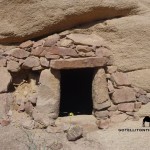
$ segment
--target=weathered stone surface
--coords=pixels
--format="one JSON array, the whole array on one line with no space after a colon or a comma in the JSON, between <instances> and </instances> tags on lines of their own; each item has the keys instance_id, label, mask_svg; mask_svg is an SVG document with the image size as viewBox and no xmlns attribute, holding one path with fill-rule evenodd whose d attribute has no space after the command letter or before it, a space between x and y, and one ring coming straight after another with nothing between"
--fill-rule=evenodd
<instances>
[{"instance_id":1,"label":"weathered stone surface","mask_svg":"<svg viewBox=\"0 0 150 150\"><path fill-rule=\"evenodd\" d=\"M11 54L13 56L17 58L22 59L28 57L30 53L22 49L16 48L16 50L15 48Z\"/></svg>"},{"instance_id":2,"label":"weathered stone surface","mask_svg":"<svg viewBox=\"0 0 150 150\"><path fill-rule=\"evenodd\" d=\"M51 124L51 120L48 115L49 114L46 114L43 112L44 113L40 112L39 112L35 109L34 108L32 115L32 116L35 121L35 122L39 123L41 128L44 128L49 126L50 124L51 126L50 122Z\"/></svg>"},{"instance_id":3,"label":"weathered stone surface","mask_svg":"<svg viewBox=\"0 0 150 150\"><path fill-rule=\"evenodd\" d=\"M7 60L4 58L0 58L0 67L6 67Z\"/></svg>"},{"instance_id":4,"label":"weathered stone surface","mask_svg":"<svg viewBox=\"0 0 150 150\"><path fill-rule=\"evenodd\" d=\"M34 49L32 49L31 54L32 55L37 56L41 56L41 53L47 48L42 47L38 47Z\"/></svg>"},{"instance_id":5,"label":"weathered stone surface","mask_svg":"<svg viewBox=\"0 0 150 150\"><path fill-rule=\"evenodd\" d=\"M28 101L35 105L37 102L37 93L33 94L29 97L28 96Z\"/></svg>"},{"instance_id":6,"label":"weathered stone surface","mask_svg":"<svg viewBox=\"0 0 150 150\"><path fill-rule=\"evenodd\" d=\"M74 49L61 47L55 47L57 46L53 47L52 47L48 49L46 49L47 52L53 54L54 55L67 56L77 57L78 55L76 51Z\"/></svg>"},{"instance_id":7,"label":"weathered stone surface","mask_svg":"<svg viewBox=\"0 0 150 150\"><path fill-rule=\"evenodd\" d=\"M118 105L111 104L111 107L108 108L109 111L116 111L118 107L116 106Z\"/></svg>"},{"instance_id":8,"label":"weathered stone surface","mask_svg":"<svg viewBox=\"0 0 150 150\"><path fill-rule=\"evenodd\" d=\"M10 120L2 119L1 121L0 119L0 123L2 127L7 126L10 124Z\"/></svg>"},{"instance_id":9,"label":"weathered stone surface","mask_svg":"<svg viewBox=\"0 0 150 150\"><path fill-rule=\"evenodd\" d=\"M123 104L118 104L118 109L119 111L128 112L132 112L134 109L134 103L121 103Z\"/></svg>"},{"instance_id":10,"label":"weathered stone surface","mask_svg":"<svg viewBox=\"0 0 150 150\"><path fill-rule=\"evenodd\" d=\"M0 93L7 92L8 90L8 88L12 80L12 78L10 74L7 70L6 68L2 67L0 67Z\"/></svg>"},{"instance_id":11,"label":"weathered stone surface","mask_svg":"<svg viewBox=\"0 0 150 150\"><path fill-rule=\"evenodd\" d=\"M146 95L147 93L147 92L140 88L138 91L138 93L142 95Z\"/></svg>"},{"instance_id":12,"label":"weathered stone surface","mask_svg":"<svg viewBox=\"0 0 150 150\"><path fill-rule=\"evenodd\" d=\"M1 94L0 95L0 118L6 118L7 115L10 110L10 106L12 101L13 101L11 96L9 96L11 95L7 93L3 93Z\"/></svg>"},{"instance_id":13,"label":"weathered stone surface","mask_svg":"<svg viewBox=\"0 0 150 150\"><path fill-rule=\"evenodd\" d=\"M87 55L83 52L78 52L78 53L80 57L85 57Z\"/></svg>"},{"instance_id":14,"label":"weathered stone surface","mask_svg":"<svg viewBox=\"0 0 150 150\"><path fill-rule=\"evenodd\" d=\"M56 133L54 134L59 133L63 132L63 131L60 127L56 127L48 126L46 130L48 133Z\"/></svg>"},{"instance_id":15,"label":"weathered stone surface","mask_svg":"<svg viewBox=\"0 0 150 150\"><path fill-rule=\"evenodd\" d=\"M46 53L45 57L48 59L59 59L61 57L58 55L52 54L49 52L47 53Z\"/></svg>"},{"instance_id":16,"label":"weathered stone surface","mask_svg":"<svg viewBox=\"0 0 150 150\"><path fill-rule=\"evenodd\" d=\"M50 47L54 45L59 39L60 38L58 34L54 34L54 35L49 36L46 40L44 44L44 47Z\"/></svg>"},{"instance_id":17,"label":"weathered stone surface","mask_svg":"<svg viewBox=\"0 0 150 150\"><path fill-rule=\"evenodd\" d=\"M115 72L117 73L113 73L112 76L112 80L115 81L115 82L118 86L129 85L131 84L128 79L128 78L127 74L120 72Z\"/></svg>"},{"instance_id":18,"label":"weathered stone surface","mask_svg":"<svg viewBox=\"0 0 150 150\"><path fill-rule=\"evenodd\" d=\"M77 45L76 48L77 51L80 52L85 52L83 53L91 52L93 49L90 47L81 45Z\"/></svg>"},{"instance_id":19,"label":"weathered stone surface","mask_svg":"<svg viewBox=\"0 0 150 150\"><path fill-rule=\"evenodd\" d=\"M97 69L95 72L95 73L92 84L92 91L93 105L101 104L102 103L107 101L108 99L109 101L108 89L107 85L106 76L104 69Z\"/></svg>"},{"instance_id":20,"label":"weathered stone surface","mask_svg":"<svg viewBox=\"0 0 150 150\"><path fill-rule=\"evenodd\" d=\"M66 135L68 140L71 141L75 141L80 138L81 138L83 133L83 129L79 126L74 126L72 127L68 130L67 135Z\"/></svg>"},{"instance_id":21,"label":"weathered stone surface","mask_svg":"<svg viewBox=\"0 0 150 150\"><path fill-rule=\"evenodd\" d=\"M50 145L50 149L53 150L63 150L64 148L63 144L59 142L54 142Z\"/></svg>"},{"instance_id":22,"label":"weathered stone surface","mask_svg":"<svg viewBox=\"0 0 150 150\"><path fill-rule=\"evenodd\" d=\"M74 43L84 45L99 46L105 45L105 42L103 38L97 35L93 34L89 35L83 34L71 34L66 36L68 37L68 38L74 41Z\"/></svg>"},{"instance_id":23,"label":"weathered stone surface","mask_svg":"<svg viewBox=\"0 0 150 150\"><path fill-rule=\"evenodd\" d=\"M120 114L118 115L112 116L111 119L112 124L113 123L117 123L125 121L128 117L126 114Z\"/></svg>"},{"instance_id":24,"label":"weathered stone surface","mask_svg":"<svg viewBox=\"0 0 150 150\"><path fill-rule=\"evenodd\" d=\"M129 81L130 80L132 85L136 87L140 88L148 92L150 92L150 79L149 81L150 73L150 69L141 69L143 70L139 70L126 73L128 74ZM145 59L143 61L147 59L145 57ZM146 52L145 54L147 54ZM140 57L142 57L141 55Z\"/></svg>"},{"instance_id":25,"label":"weathered stone surface","mask_svg":"<svg viewBox=\"0 0 150 150\"><path fill-rule=\"evenodd\" d=\"M150 103L149 103L145 105L142 105L141 109L137 112L136 113L137 116L141 117L150 116Z\"/></svg>"},{"instance_id":26,"label":"weathered stone surface","mask_svg":"<svg viewBox=\"0 0 150 150\"><path fill-rule=\"evenodd\" d=\"M115 90L111 81L109 79L108 82L108 87L109 93L113 93Z\"/></svg>"},{"instance_id":27,"label":"weathered stone surface","mask_svg":"<svg viewBox=\"0 0 150 150\"><path fill-rule=\"evenodd\" d=\"M107 118L109 114L109 111L105 110L103 111L95 111L95 113L94 114L97 119Z\"/></svg>"},{"instance_id":28,"label":"weathered stone surface","mask_svg":"<svg viewBox=\"0 0 150 150\"><path fill-rule=\"evenodd\" d=\"M40 66L40 63L39 58L34 56L29 56L31 57L26 58L22 66L22 67L26 69Z\"/></svg>"},{"instance_id":29,"label":"weathered stone surface","mask_svg":"<svg viewBox=\"0 0 150 150\"><path fill-rule=\"evenodd\" d=\"M135 102L135 105L134 103L135 110L139 110L141 108L142 104L142 102Z\"/></svg>"},{"instance_id":30,"label":"weathered stone surface","mask_svg":"<svg viewBox=\"0 0 150 150\"><path fill-rule=\"evenodd\" d=\"M116 72L117 70L117 66L107 66L107 72L111 74Z\"/></svg>"},{"instance_id":31,"label":"weathered stone surface","mask_svg":"<svg viewBox=\"0 0 150 150\"><path fill-rule=\"evenodd\" d=\"M115 111L109 111L109 117L115 116L123 113L123 112L117 110Z\"/></svg>"},{"instance_id":32,"label":"weathered stone surface","mask_svg":"<svg viewBox=\"0 0 150 150\"><path fill-rule=\"evenodd\" d=\"M71 40L67 39L63 39L61 40L59 45L63 47L68 47L74 42Z\"/></svg>"},{"instance_id":33,"label":"weathered stone surface","mask_svg":"<svg viewBox=\"0 0 150 150\"><path fill-rule=\"evenodd\" d=\"M149 99L150 97L150 93L147 93L146 97L147 96Z\"/></svg>"},{"instance_id":34,"label":"weathered stone surface","mask_svg":"<svg viewBox=\"0 0 150 150\"><path fill-rule=\"evenodd\" d=\"M115 89L115 91L112 96L112 98L113 102L117 104L120 103L127 102L131 102L136 100L135 93L133 89L128 87L123 87L120 89Z\"/></svg>"},{"instance_id":35,"label":"weathered stone surface","mask_svg":"<svg viewBox=\"0 0 150 150\"><path fill-rule=\"evenodd\" d=\"M129 116L134 116L134 113L136 112L126 112L127 115L129 115L128 118L129 120L130 118L133 119L133 118Z\"/></svg>"},{"instance_id":36,"label":"weathered stone surface","mask_svg":"<svg viewBox=\"0 0 150 150\"><path fill-rule=\"evenodd\" d=\"M23 48L28 48L32 46L33 46L33 42L31 40L27 40L29 41L23 42L22 45L21 43L19 47L25 49Z\"/></svg>"},{"instance_id":37,"label":"weathered stone surface","mask_svg":"<svg viewBox=\"0 0 150 150\"><path fill-rule=\"evenodd\" d=\"M52 113L56 114L57 117L59 115L59 111L60 95L60 75L59 71L46 69L41 72L39 83L40 81L41 85L39 87L38 93L37 106L37 110L40 112L44 113L46 115L50 115Z\"/></svg>"},{"instance_id":38,"label":"weathered stone surface","mask_svg":"<svg viewBox=\"0 0 150 150\"><path fill-rule=\"evenodd\" d=\"M44 46L42 45L46 42L44 40L40 40L36 42L34 42L33 47L34 48L41 46Z\"/></svg>"},{"instance_id":39,"label":"weathered stone surface","mask_svg":"<svg viewBox=\"0 0 150 150\"><path fill-rule=\"evenodd\" d=\"M40 57L40 62L41 66L48 67L49 67L50 62L44 57Z\"/></svg>"},{"instance_id":40,"label":"weathered stone surface","mask_svg":"<svg viewBox=\"0 0 150 150\"><path fill-rule=\"evenodd\" d=\"M86 52L85 55L87 57L95 57L96 56L94 52Z\"/></svg>"},{"instance_id":41,"label":"weathered stone surface","mask_svg":"<svg viewBox=\"0 0 150 150\"><path fill-rule=\"evenodd\" d=\"M138 99L137 97L137 101L144 103L142 104L148 104L146 103L150 102L150 98L149 98L145 95L140 95Z\"/></svg>"},{"instance_id":42,"label":"weathered stone surface","mask_svg":"<svg viewBox=\"0 0 150 150\"><path fill-rule=\"evenodd\" d=\"M14 106L15 110L19 111L17 112L21 112L25 111L25 106L24 102L21 102L21 103L18 107L17 103L17 101L14 105L16 106Z\"/></svg>"},{"instance_id":43,"label":"weathered stone surface","mask_svg":"<svg viewBox=\"0 0 150 150\"><path fill-rule=\"evenodd\" d=\"M33 106L31 102L26 102L24 106L25 108L25 112L30 115L32 115L33 110Z\"/></svg>"},{"instance_id":44,"label":"weathered stone surface","mask_svg":"<svg viewBox=\"0 0 150 150\"><path fill-rule=\"evenodd\" d=\"M33 129L34 127L34 125L35 121L30 119L28 119L24 120L24 122L22 124L23 128L28 129Z\"/></svg>"},{"instance_id":45,"label":"weathered stone surface","mask_svg":"<svg viewBox=\"0 0 150 150\"><path fill-rule=\"evenodd\" d=\"M63 32L59 33L60 37L64 37L69 34L70 34L70 31L68 30L64 30L66 31L61 31Z\"/></svg>"},{"instance_id":46,"label":"weathered stone surface","mask_svg":"<svg viewBox=\"0 0 150 150\"><path fill-rule=\"evenodd\" d=\"M73 68L71 69L76 68L87 68L98 67L105 66L107 64L108 60L107 58L100 58L94 57L96 58L92 57L88 57L90 58L74 58L67 60L52 60L50 64L50 68L51 67L55 69L69 69Z\"/></svg>"},{"instance_id":47,"label":"weathered stone surface","mask_svg":"<svg viewBox=\"0 0 150 150\"><path fill-rule=\"evenodd\" d=\"M105 129L109 128L110 123L110 119L100 119L102 120L97 120L97 122L96 123L99 129Z\"/></svg>"},{"instance_id":48,"label":"weathered stone surface","mask_svg":"<svg viewBox=\"0 0 150 150\"><path fill-rule=\"evenodd\" d=\"M97 49L96 50L96 56L99 57L106 57L111 58L112 54L110 50L106 48L102 47Z\"/></svg>"},{"instance_id":49,"label":"weathered stone surface","mask_svg":"<svg viewBox=\"0 0 150 150\"><path fill-rule=\"evenodd\" d=\"M109 99L108 101L101 103L100 104L95 102L93 104L93 108L97 110L100 110L105 109L111 106L111 103Z\"/></svg>"},{"instance_id":50,"label":"weathered stone surface","mask_svg":"<svg viewBox=\"0 0 150 150\"><path fill-rule=\"evenodd\" d=\"M125 0L126 1L116 1L113 3L109 1L104 1L100 2L95 0L91 3L91 1L87 0L86 3L80 0L76 1L68 1L67 4L65 0L49 1L46 0L42 1L14 1L10 3L9 1L2 1L0 9L2 11L0 21L1 19L0 28L0 42L18 42L23 41L34 38L65 30L73 27L79 25L97 20L101 20L110 18L114 18L118 16L126 16L129 14L135 14L140 11L142 6L137 2ZM17 17L12 15L20 8L20 12ZM44 11L41 12L41 5ZM8 23L7 20L11 20ZM8 16L4 15L8 14ZM47 12L47 14L44 13ZM5 16L5 18L2 17Z\"/></svg>"},{"instance_id":51,"label":"weathered stone surface","mask_svg":"<svg viewBox=\"0 0 150 150\"><path fill-rule=\"evenodd\" d=\"M14 61L11 61L11 60L7 62L7 69L11 72L18 72L21 68L20 69L20 64L18 62Z\"/></svg>"},{"instance_id":52,"label":"weathered stone surface","mask_svg":"<svg viewBox=\"0 0 150 150\"><path fill-rule=\"evenodd\" d=\"M33 71L41 70L45 69L41 66L42 65L35 67L32 68Z\"/></svg>"}]
</instances>

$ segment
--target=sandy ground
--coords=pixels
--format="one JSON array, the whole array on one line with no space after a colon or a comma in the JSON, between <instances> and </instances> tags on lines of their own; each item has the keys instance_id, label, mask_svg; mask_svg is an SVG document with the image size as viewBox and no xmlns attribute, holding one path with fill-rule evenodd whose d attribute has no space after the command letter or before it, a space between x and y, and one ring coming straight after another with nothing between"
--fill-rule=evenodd
<instances>
[{"instance_id":1,"label":"sandy ground","mask_svg":"<svg viewBox=\"0 0 150 150\"><path fill-rule=\"evenodd\" d=\"M29 130L25 131L20 128L16 127L14 126L16 125L10 125L6 127L0 127L0 150L39 150L43 150L44 146L47 145L51 145L54 143L60 143L64 146L59 150L149 150L150 148L150 129L147 122L146 127L142 127L142 118L138 121L131 121L129 120L122 123L111 125L110 129L102 130L98 130L95 123L95 118L92 116L75 116L70 119L70 117L59 118L56 123L59 127L63 127L65 125L70 123L71 121L71 124L76 124L80 125L84 127L84 133L83 138L75 142L71 142L67 141L66 136L63 132L55 134L53 133L47 133L46 130L38 129L40 130ZM118 131L118 129L149 129L149 131L141 131L143 132L137 131L132 132L126 131ZM41 144L43 147L40 149ZM56 149L48 148L54 150Z\"/></svg>"}]
</instances>

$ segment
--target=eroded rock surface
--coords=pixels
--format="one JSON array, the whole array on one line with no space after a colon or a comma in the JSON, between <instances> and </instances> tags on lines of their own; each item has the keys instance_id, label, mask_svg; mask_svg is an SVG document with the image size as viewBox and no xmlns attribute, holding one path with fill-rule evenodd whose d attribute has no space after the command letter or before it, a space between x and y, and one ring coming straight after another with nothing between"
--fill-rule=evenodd
<instances>
[{"instance_id":1,"label":"eroded rock surface","mask_svg":"<svg viewBox=\"0 0 150 150\"><path fill-rule=\"evenodd\" d=\"M8 90L8 88L12 80L12 78L10 74L7 70L6 68L2 67L0 67L0 93L7 92Z\"/></svg>"},{"instance_id":2,"label":"eroded rock surface","mask_svg":"<svg viewBox=\"0 0 150 150\"><path fill-rule=\"evenodd\" d=\"M75 26L81 24L91 22L95 20L105 19L112 18L120 16L127 16L131 14L136 14L142 10L144 10L141 4L136 1L131 1L127 0L123 1L113 1L115 2L107 1L101 1L93 0L91 3L91 0L81 1L80 0L72 1L61 0L53 1L46 0L40 1L41 0L23 1L18 0L16 1L2 0L0 6L1 14L0 21L1 19L0 28L0 42L8 43L22 41L33 38L56 32L64 30ZM23 45L27 46L31 44L30 42ZM20 10L17 12L16 14L16 10Z\"/></svg>"}]
</instances>

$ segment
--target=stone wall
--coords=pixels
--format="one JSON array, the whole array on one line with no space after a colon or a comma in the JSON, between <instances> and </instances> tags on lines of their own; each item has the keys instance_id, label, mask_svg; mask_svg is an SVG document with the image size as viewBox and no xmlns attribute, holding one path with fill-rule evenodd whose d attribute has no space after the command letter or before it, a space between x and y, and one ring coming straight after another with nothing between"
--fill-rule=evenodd
<instances>
[{"instance_id":1,"label":"stone wall","mask_svg":"<svg viewBox=\"0 0 150 150\"><path fill-rule=\"evenodd\" d=\"M146 104L150 101L149 94L143 90L133 86L128 79L128 73L119 72L116 66L113 66L113 60L110 47L109 47L104 39L94 34L89 35L83 34L70 34L68 30L59 34L52 35L38 41L27 41L8 51L1 50L0 65L0 74L1 78L0 93L9 93L11 89L14 101L10 104L13 108L19 112L26 112L34 123L33 128L44 128L50 125L54 125L54 120L59 116L60 90L60 82L61 78L59 69L95 68L95 71L92 86L93 108L93 114L98 120L97 124L99 128L107 128L110 122L120 122L129 119L137 119L140 115L136 113L141 107L141 106ZM6 119L9 119L9 109L6 114ZM16 84L16 79L21 80Z\"/></svg>"}]
</instances>

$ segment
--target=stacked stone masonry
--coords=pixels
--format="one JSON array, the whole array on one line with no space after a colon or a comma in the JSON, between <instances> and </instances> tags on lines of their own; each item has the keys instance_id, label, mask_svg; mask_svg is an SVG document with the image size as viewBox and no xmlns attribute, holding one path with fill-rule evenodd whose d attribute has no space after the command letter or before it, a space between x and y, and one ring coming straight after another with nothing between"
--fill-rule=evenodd
<instances>
[{"instance_id":1,"label":"stacked stone masonry","mask_svg":"<svg viewBox=\"0 0 150 150\"><path fill-rule=\"evenodd\" d=\"M7 121L9 112L12 108L20 112L26 112L31 118L30 123L32 124L32 128L44 128L54 124L54 120L59 116L60 94L60 70L63 69L91 68L95 69L92 85L93 114L97 119L97 124L99 128L108 128L111 121L114 123L124 121L127 119L136 119L141 116L137 113L143 105L145 105L150 102L150 98L149 93L137 87L133 87L128 79L127 73L119 72L116 66L113 66L113 58L111 52L111 50L104 39L94 34L89 35L83 34L73 34L68 32L64 32L59 34L55 34L38 41L27 41L8 51L2 50L0 52L0 92L0 96L4 95L5 103L4 106L6 110L4 117ZM21 78L25 71L30 81L29 91L23 90L23 96L19 96L18 92L21 88L20 86L27 84L27 81L23 80L17 84L15 84L15 80ZM10 87L12 86L16 87L14 91L10 93ZM33 72L38 72L38 77L34 77ZM13 96L9 102L7 96L7 94L10 100L10 94Z\"/></svg>"}]
</instances>

